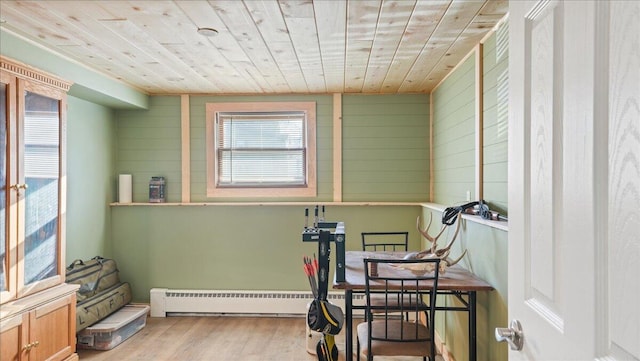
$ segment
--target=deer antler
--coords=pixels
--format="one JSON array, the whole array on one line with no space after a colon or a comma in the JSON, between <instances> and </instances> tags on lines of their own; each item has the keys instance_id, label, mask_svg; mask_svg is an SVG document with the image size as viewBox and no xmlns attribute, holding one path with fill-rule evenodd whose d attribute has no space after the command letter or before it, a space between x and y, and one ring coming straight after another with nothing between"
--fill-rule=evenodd
<instances>
[{"instance_id":1,"label":"deer antler","mask_svg":"<svg viewBox=\"0 0 640 361\"><path fill-rule=\"evenodd\" d=\"M459 213L457 217L457 223L455 232L453 236L447 245L443 248L432 252L441 258L447 257L449 253L451 248L457 237L460 228L461 220L460 222L461 217L461 213Z\"/></svg>"},{"instance_id":2,"label":"deer antler","mask_svg":"<svg viewBox=\"0 0 640 361\"><path fill-rule=\"evenodd\" d=\"M464 256L466 255L467 251L467 249L466 248L463 252L457 259L453 260L446 259L445 261L448 267L450 267L456 264L461 261Z\"/></svg>"},{"instance_id":3,"label":"deer antler","mask_svg":"<svg viewBox=\"0 0 640 361\"><path fill-rule=\"evenodd\" d=\"M436 236L432 237L428 233L432 220L432 216L431 214L426 228L423 231L420 227L420 217L417 218L416 226L420 234L428 240L431 244L430 248L419 252L408 255L412 259L427 257L431 257L440 258L447 267L457 264L466 254L467 250L465 249L461 256L454 260L450 260L448 257L450 253L451 248L455 241L459 232L462 216L460 212L456 218L457 223L456 228L453 236L444 248L438 249L437 246L437 240L443 233L447 226L445 223Z\"/></svg>"},{"instance_id":4,"label":"deer antler","mask_svg":"<svg viewBox=\"0 0 640 361\"><path fill-rule=\"evenodd\" d=\"M434 253L437 246L437 241L444 231L446 227L444 224L440 231L435 237L431 237L428 233L428 231L432 222L432 215L433 214L429 213L429 219L428 224L424 231L420 228L420 218L418 215L417 219L416 226L420 234L424 237L430 242L432 243L430 251L432 253Z\"/></svg>"}]
</instances>

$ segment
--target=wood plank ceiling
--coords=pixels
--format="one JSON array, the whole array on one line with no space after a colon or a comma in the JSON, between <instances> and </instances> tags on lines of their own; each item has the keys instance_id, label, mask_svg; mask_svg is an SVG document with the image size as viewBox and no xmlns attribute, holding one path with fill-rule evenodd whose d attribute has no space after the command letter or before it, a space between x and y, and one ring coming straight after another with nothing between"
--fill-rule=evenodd
<instances>
[{"instance_id":1,"label":"wood plank ceiling","mask_svg":"<svg viewBox=\"0 0 640 361\"><path fill-rule=\"evenodd\" d=\"M326 0L162 1L2 1L0 5L0 26L6 31L30 40L113 78L118 79L148 94L183 94L384 93L410 93L429 92L504 16L509 8L506 0L478 1L402 0ZM219 31L215 37L207 37L196 33L199 27L210 27Z\"/></svg>"}]
</instances>

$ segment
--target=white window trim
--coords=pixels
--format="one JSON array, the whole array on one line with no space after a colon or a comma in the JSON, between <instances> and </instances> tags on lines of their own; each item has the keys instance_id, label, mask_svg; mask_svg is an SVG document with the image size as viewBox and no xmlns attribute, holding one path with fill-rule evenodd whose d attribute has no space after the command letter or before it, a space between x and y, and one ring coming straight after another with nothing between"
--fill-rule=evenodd
<instances>
[{"instance_id":1,"label":"white window trim","mask_svg":"<svg viewBox=\"0 0 640 361\"><path fill-rule=\"evenodd\" d=\"M263 197L280 197L284 198L301 197L313 197L317 196L316 177L316 102L242 102L240 103L206 103L206 147L207 197L211 198L224 197L250 198ZM277 111L303 111L307 114L306 133L307 139L306 166L307 182L306 186L284 187L276 187L272 188L258 187L254 188L250 187L237 188L217 187L216 176L217 155L214 135L216 131L215 119L218 112L274 112Z\"/></svg>"}]
</instances>

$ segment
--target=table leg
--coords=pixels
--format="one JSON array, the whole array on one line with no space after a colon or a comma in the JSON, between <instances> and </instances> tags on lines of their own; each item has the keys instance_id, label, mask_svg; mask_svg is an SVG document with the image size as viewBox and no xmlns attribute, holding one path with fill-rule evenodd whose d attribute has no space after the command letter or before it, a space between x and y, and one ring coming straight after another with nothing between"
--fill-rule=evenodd
<instances>
[{"instance_id":1,"label":"table leg","mask_svg":"<svg viewBox=\"0 0 640 361\"><path fill-rule=\"evenodd\" d=\"M469 361L477 361L477 344L476 309L476 291L470 291L469 294Z\"/></svg>"},{"instance_id":2,"label":"table leg","mask_svg":"<svg viewBox=\"0 0 640 361\"><path fill-rule=\"evenodd\" d=\"M353 345L352 334L353 336L352 327L352 312L353 314L352 305L352 297L353 293L352 290L345 290L345 310L346 316L345 354L345 361L352 361L353 351Z\"/></svg>"}]
</instances>

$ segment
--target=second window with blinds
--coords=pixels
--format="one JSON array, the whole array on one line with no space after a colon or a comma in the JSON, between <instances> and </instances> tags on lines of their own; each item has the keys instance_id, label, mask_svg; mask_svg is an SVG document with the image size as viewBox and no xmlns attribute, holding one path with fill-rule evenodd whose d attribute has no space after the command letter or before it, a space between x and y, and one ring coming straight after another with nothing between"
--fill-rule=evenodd
<instances>
[{"instance_id":1,"label":"second window with blinds","mask_svg":"<svg viewBox=\"0 0 640 361\"><path fill-rule=\"evenodd\" d=\"M207 180L207 197L268 198L279 198L316 197L316 187L315 102L264 102L256 103L206 103Z\"/></svg>"}]
</instances>

